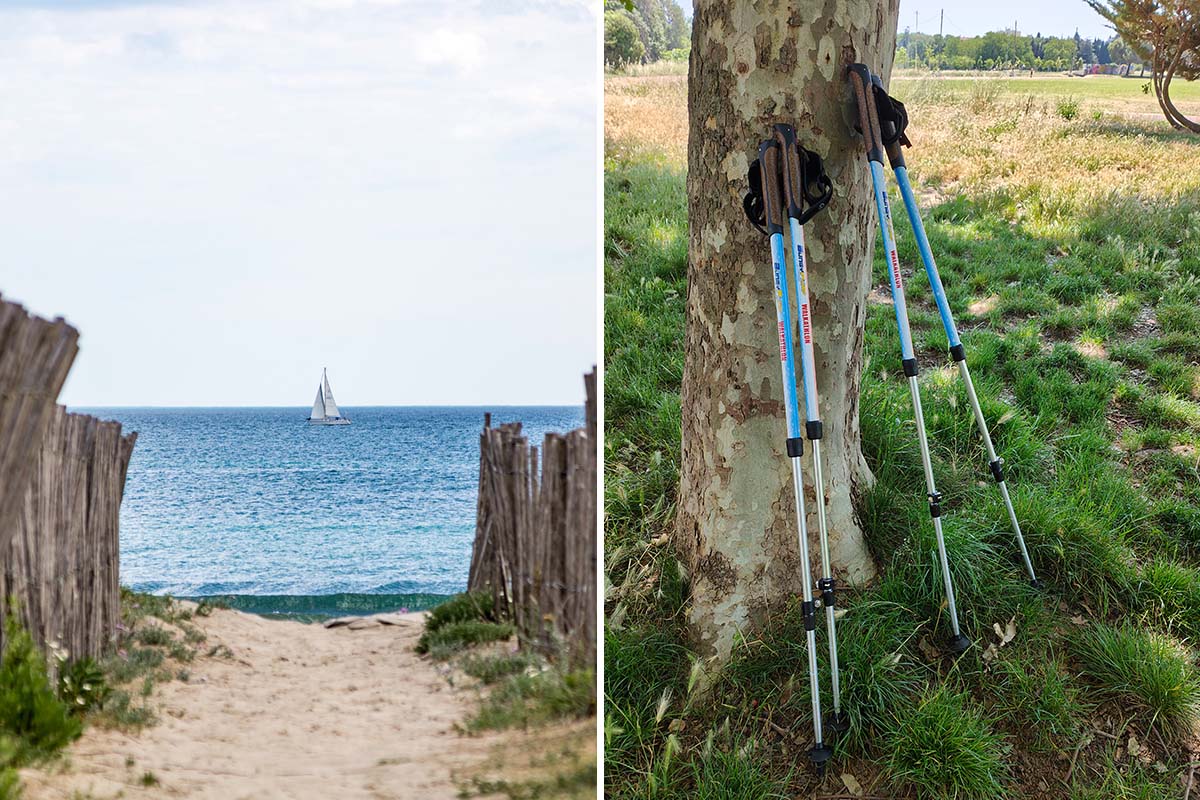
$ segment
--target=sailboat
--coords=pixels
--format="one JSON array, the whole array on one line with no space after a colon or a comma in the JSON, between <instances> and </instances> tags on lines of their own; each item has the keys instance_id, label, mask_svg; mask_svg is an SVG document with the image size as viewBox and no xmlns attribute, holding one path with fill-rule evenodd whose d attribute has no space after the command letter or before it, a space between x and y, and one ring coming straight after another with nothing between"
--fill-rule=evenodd
<instances>
[{"instance_id":1,"label":"sailboat","mask_svg":"<svg viewBox=\"0 0 1200 800\"><path fill-rule=\"evenodd\" d=\"M352 423L349 419L342 416L333 396L326 370L324 368L322 381L319 385L310 416L307 421L310 425L348 425Z\"/></svg>"}]
</instances>

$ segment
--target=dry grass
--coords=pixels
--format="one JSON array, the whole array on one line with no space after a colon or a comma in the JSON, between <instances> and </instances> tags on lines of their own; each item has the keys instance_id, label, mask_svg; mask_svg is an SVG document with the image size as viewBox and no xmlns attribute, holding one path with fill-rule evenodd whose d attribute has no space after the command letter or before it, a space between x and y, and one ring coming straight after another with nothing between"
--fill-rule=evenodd
<instances>
[{"instance_id":1,"label":"dry grass","mask_svg":"<svg viewBox=\"0 0 1200 800\"><path fill-rule=\"evenodd\" d=\"M1010 78L897 78L893 90L908 106L913 120L909 133L916 143L908 158L915 183L936 187L946 195L965 194L976 196L1004 192L1017 199L1037 195L1041 204L1062 207L1063 212L1134 195L1145 201L1171 201L1200 190L1200 138L1177 134L1158 116L1155 100L1121 79ZM605 134L609 150L616 153L648 149L662 152L671 163L682 165L687 161L687 75L609 76L605 80ZM1063 82L1078 89L1079 117L1068 121L1058 114L1058 100Z\"/></svg>"},{"instance_id":2,"label":"dry grass","mask_svg":"<svg viewBox=\"0 0 1200 800\"><path fill-rule=\"evenodd\" d=\"M620 151L647 149L662 151L672 163L684 164L686 160L688 129L687 106L687 75L638 77L622 75L612 75L605 78L605 100L604 105L606 149Z\"/></svg>"}]
</instances>

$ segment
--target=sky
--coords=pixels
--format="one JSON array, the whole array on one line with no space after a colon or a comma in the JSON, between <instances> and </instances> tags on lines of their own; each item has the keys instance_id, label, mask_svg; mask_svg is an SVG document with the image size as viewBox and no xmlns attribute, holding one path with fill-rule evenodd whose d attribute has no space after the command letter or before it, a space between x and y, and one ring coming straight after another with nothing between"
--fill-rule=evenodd
<instances>
[{"instance_id":1,"label":"sky","mask_svg":"<svg viewBox=\"0 0 1200 800\"><path fill-rule=\"evenodd\" d=\"M1114 34L1104 20L1081 0L1008 0L1002 3L956 2L952 3L945 0L900 0L898 29L901 33L906 29L934 34L939 32L939 14L945 10L944 34L948 35L975 36L992 31L1011 30L1015 22L1019 32L1032 36L1040 32L1045 36L1073 36L1077 29L1082 37L1108 39Z\"/></svg>"},{"instance_id":2,"label":"sky","mask_svg":"<svg viewBox=\"0 0 1200 800\"><path fill-rule=\"evenodd\" d=\"M309 405L324 366L341 406L397 404L578 404L597 349L597 11L601 4L583 0L265 0L0 2L0 294L43 316L64 316L81 331L80 352L60 400L72 406L136 405Z\"/></svg>"}]
</instances>

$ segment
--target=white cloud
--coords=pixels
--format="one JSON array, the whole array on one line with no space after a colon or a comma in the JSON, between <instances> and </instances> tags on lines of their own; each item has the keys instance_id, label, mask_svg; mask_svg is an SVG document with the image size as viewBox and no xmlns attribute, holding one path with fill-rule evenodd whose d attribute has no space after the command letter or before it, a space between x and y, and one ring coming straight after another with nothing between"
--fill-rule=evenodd
<instances>
[{"instance_id":1,"label":"white cloud","mask_svg":"<svg viewBox=\"0 0 1200 800\"><path fill-rule=\"evenodd\" d=\"M254 0L118 6L72 11L0 10L0 215L7 223L0 249L0 291L46 314L63 314L80 325L85 341L65 396L70 403L286 403L311 380L311 361L354 363L361 402L575 402L579 374L595 360L596 17L579 2L511 4L406 1L395 4ZM497 383L463 362L503 357L526 368ZM325 318L328 337L310 342L311 319ZM545 196L572 198L544 216Z\"/></svg>"},{"instance_id":2,"label":"white cloud","mask_svg":"<svg viewBox=\"0 0 1200 800\"><path fill-rule=\"evenodd\" d=\"M471 72L483 62L485 45L483 39L478 34L468 31L459 31L448 28L439 28L419 38L415 51L417 59L424 64L434 66L446 66L464 72Z\"/></svg>"}]
</instances>

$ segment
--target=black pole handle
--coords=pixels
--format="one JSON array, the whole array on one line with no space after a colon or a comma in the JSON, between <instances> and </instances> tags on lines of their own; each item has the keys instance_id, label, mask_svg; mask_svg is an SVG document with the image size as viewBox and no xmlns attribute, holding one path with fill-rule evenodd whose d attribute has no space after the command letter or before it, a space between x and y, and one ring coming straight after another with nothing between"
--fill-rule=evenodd
<instances>
[{"instance_id":1,"label":"black pole handle","mask_svg":"<svg viewBox=\"0 0 1200 800\"><path fill-rule=\"evenodd\" d=\"M908 115L903 103L890 96L884 88L880 77L872 72L872 95L878 118L881 138L890 164L893 169L906 166L902 146L912 146L905 133L908 122Z\"/></svg>"}]
</instances>

